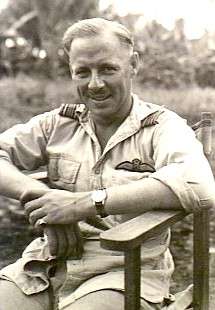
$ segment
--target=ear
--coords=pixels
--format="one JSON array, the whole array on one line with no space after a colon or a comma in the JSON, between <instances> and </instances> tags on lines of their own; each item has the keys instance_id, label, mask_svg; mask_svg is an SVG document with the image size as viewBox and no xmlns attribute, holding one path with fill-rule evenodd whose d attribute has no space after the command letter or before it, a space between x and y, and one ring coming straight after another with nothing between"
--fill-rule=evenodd
<instances>
[{"instance_id":1,"label":"ear","mask_svg":"<svg viewBox=\"0 0 215 310\"><path fill-rule=\"evenodd\" d=\"M131 68L132 77L136 75L138 71L139 67L139 54L137 52L133 52L133 53L130 58L130 62Z\"/></svg>"}]
</instances>

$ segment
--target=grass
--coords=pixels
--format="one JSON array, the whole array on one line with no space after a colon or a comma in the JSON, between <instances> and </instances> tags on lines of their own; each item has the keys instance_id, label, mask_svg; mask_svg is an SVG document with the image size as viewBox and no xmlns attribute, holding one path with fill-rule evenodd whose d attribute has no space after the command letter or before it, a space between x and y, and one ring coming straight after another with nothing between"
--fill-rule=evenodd
<instances>
[{"instance_id":1,"label":"grass","mask_svg":"<svg viewBox=\"0 0 215 310\"><path fill-rule=\"evenodd\" d=\"M15 78L5 78L0 80L0 103L1 107L0 124L0 131L5 129L18 122L22 122L27 120L32 116L38 114L56 107L63 103L68 103L72 102L73 94L72 96L73 90L71 86L71 80L60 78L54 81L43 78L36 78L23 75L19 75ZM196 121L199 117L201 111L210 111L215 114L215 89L209 88L202 89L196 86L188 88L174 89L169 90L160 88L145 88L141 85L135 83L134 90L143 99L157 104L164 105L170 109L177 112L180 115L188 119L190 123Z\"/></svg>"},{"instance_id":2,"label":"grass","mask_svg":"<svg viewBox=\"0 0 215 310\"><path fill-rule=\"evenodd\" d=\"M142 98L146 101L152 102L161 105L163 105L176 112L183 117L188 119L189 123L196 122L199 118L201 112L206 111L211 111L214 115L215 111L215 89L210 88L206 88L202 89L197 86L193 86L188 88L170 89L159 89L149 88L145 89L138 84L134 86L135 92Z\"/></svg>"}]
</instances>

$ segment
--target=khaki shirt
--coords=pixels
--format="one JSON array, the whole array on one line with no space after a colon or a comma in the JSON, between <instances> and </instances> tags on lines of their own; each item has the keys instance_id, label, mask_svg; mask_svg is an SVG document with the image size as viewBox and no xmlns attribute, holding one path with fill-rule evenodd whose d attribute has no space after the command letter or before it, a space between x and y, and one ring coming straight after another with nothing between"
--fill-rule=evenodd
<instances>
[{"instance_id":1,"label":"khaki shirt","mask_svg":"<svg viewBox=\"0 0 215 310\"><path fill-rule=\"evenodd\" d=\"M54 110L32 118L28 123L14 126L0 136L0 156L5 159L11 161L20 169L33 170L45 165L47 166L48 176L52 187L65 189L71 191L90 191L98 188L131 183L146 177L154 178L170 187L179 199L184 209L190 212L194 212L206 206L211 206L214 201L214 180L208 163L203 154L202 146L184 120L174 113L162 107L150 103L142 102L137 96L133 94L133 106L129 115L110 139L102 153L99 142L94 132L94 128L90 118L90 114L85 111L79 115L77 119L59 115L59 109ZM108 288L123 289L123 258L121 253L108 251L101 249L98 240L102 225L107 229L132 217L132 215L111 215L106 218L97 218L98 225L93 226L83 222L79 223L86 239L83 258L77 261L71 260L67 262L67 279L65 287L67 294L69 290L74 291L73 298L78 298L83 295L102 288ZM165 231L156 238L150 239L142 245L142 280L141 293L144 298L152 302L161 302L164 296L168 296L170 278L174 268L172 258L168 248L170 236L169 231ZM26 268L28 261L35 260L39 257L47 261L51 261L48 254L44 255L44 242L40 240L25 251L24 257L16 263L3 269L1 274L13 280L27 294L32 294L44 290L48 285L41 276L36 278ZM128 162L131 167L134 159L151 167L154 171L146 172L137 170L117 169L120 165ZM32 259L32 246L35 257Z\"/></svg>"}]
</instances>

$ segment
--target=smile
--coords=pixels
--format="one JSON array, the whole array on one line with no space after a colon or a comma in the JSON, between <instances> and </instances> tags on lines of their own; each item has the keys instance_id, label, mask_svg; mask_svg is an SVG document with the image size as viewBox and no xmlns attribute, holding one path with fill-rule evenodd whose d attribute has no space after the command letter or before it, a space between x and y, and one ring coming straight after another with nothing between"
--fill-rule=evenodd
<instances>
[{"instance_id":1,"label":"smile","mask_svg":"<svg viewBox=\"0 0 215 310\"><path fill-rule=\"evenodd\" d=\"M107 95L99 94L98 95L94 94L95 95L89 95L89 98L96 101L103 101L108 99L108 97L109 99L111 95Z\"/></svg>"}]
</instances>

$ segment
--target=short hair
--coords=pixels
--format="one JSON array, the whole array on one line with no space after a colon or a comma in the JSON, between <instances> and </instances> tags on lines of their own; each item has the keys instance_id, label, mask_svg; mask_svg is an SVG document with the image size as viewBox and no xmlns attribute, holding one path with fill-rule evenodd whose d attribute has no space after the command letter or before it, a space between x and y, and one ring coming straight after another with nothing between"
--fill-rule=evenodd
<instances>
[{"instance_id":1,"label":"short hair","mask_svg":"<svg viewBox=\"0 0 215 310\"><path fill-rule=\"evenodd\" d=\"M128 47L133 49L134 44L132 35L131 34L129 30L123 25L115 21L111 21L103 18L90 18L92 19L87 19L81 20L75 23L66 30L63 37L63 47L66 53L69 54L72 42L75 38L82 38L86 37L99 35L104 33L108 31L109 32L115 34L116 36L122 44L126 44Z\"/></svg>"}]
</instances>

